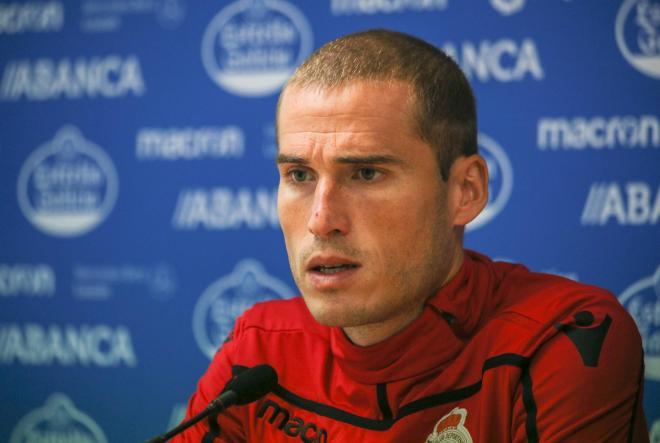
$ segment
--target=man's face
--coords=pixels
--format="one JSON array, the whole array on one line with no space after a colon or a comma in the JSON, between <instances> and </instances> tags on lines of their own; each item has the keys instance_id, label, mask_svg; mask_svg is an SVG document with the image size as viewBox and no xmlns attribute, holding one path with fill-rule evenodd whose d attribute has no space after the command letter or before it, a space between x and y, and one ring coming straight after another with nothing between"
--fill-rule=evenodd
<instances>
[{"instance_id":1,"label":"man's face","mask_svg":"<svg viewBox=\"0 0 660 443\"><path fill-rule=\"evenodd\" d=\"M416 135L413 125L409 85L402 82L354 82L340 88L320 91L316 89L289 87L283 96L278 121L280 184L278 194L278 210L293 276L312 315L322 324L346 327L375 326L408 322L421 311L424 301L442 285L455 262L460 245L453 233L445 183L441 181L435 155L431 148Z\"/></svg>"}]
</instances>

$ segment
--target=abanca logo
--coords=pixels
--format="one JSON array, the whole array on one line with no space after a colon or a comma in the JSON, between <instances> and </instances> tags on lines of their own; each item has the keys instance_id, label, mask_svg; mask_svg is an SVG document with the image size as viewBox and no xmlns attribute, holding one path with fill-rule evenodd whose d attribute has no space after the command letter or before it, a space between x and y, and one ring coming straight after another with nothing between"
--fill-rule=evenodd
<instances>
[{"instance_id":1,"label":"abanca logo","mask_svg":"<svg viewBox=\"0 0 660 443\"><path fill-rule=\"evenodd\" d=\"M211 359L233 328L235 319L255 303L275 299L285 299L294 296L293 291L282 282L266 273L262 265L254 259L247 259L238 263L232 273L219 279L206 289L196 304L193 315L193 332L198 345L204 354Z\"/></svg>"},{"instance_id":2,"label":"abanca logo","mask_svg":"<svg viewBox=\"0 0 660 443\"><path fill-rule=\"evenodd\" d=\"M37 148L26 160L20 171L17 188L19 206L26 217L33 225L44 233L59 237L71 237L83 234L93 229L105 219L112 209L116 200L118 191L118 180L116 171L111 159L99 146L84 138L78 129L72 126L65 126L55 135L54 139Z\"/></svg>"},{"instance_id":3,"label":"abanca logo","mask_svg":"<svg viewBox=\"0 0 660 443\"><path fill-rule=\"evenodd\" d=\"M611 221L621 226L635 226L656 225L660 219L660 185L653 198L653 189L650 184L643 182L629 182L624 185L614 182L595 182L591 187L581 217L581 225L586 226L605 226Z\"/></svg>"},{"instance_id":4,"label":"abanca logo","mask_svg":"<svg viewBox=\"0 0 660 443\"><path fill-rule=\"evenodd\" d=\"M208 26L203 37L202 46L202 61L208 74L214 82L227 91L241 96L256 97L269 95L279 90L295 69L312 51L312 33L311 28L305 16L291 4L282 0L240 0L222 9L213 19Z\"/></svg>"},{"instance_id":5,"label":"abanca logo","mask_svg":"<svg viewBox=\"0 0 660 443\"><path fill-rule=\"evenodd\" d=\"M654 275L643 278L630 286L619 296L619 300L636 322L642 339L645 357L645 379L660 382L660 265Z\"/></svg>"},{"instance_id":6,"label":"abanca logo","mask_svg":"<svg viewBox=\"0 0 660 443\"><path fill-rule=\"evenodd\" d=\"M660 0L626 0L620 8L616 18L615 31L617 44L624 57L632 66L645 75L660 79Z\"/></svg>"},{"instance_id":7,"label":"abanca logo","mask_svg":"<svg viewBox=\"0 0 660 443\"><path fill-rule=\"evenodd\" d=\"M33 411L20 420L10 438L10 443L58 442L77 443L109 443L102 430L89 416L76 408L71 400L63 394L57 393L50 396L44 406Z\"/></svg>"},{"instance_id":8,"label":"abanca logo","mask_svg":"<svg viewBox=\"0 0 660 443\"><path fill-rule=\"evenodd\" d=\"M509 160L505 152L497 142L491 138L483 134L479 134L478 141L481 155L483 156L487 163L489 174L489 199L487 205L478 217L466 226L467 230L473 230L483 226L489 222L499 214L504 208L508 201L513 188L513 169Z\"/></svg>"},{"instance_id":9,"label":"abanca logo","mask_svg":"<svg viewBox=\"0 0 660 443\"><path fill-rule=\"evenodd\" d=\"M508 82L532 80L539 81L544 79L545 75L538 49L534 40L530 38L523 38L520 42L510 38L503 38L496 40L483 40L479 42L463 41L460 45L454 42L446 42L442 48L446 53L458 63L467 77L482 82L487 82L493 80L499 82Z\"/></svg>"}]
</instances>

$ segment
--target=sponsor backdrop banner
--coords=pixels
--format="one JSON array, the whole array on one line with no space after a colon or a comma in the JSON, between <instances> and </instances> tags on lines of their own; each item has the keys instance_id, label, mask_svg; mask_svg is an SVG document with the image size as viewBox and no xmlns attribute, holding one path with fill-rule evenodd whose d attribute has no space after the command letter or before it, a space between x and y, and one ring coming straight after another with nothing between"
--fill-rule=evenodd
<instances>
[{"instance_id":1,"label":"sponsor backdrop banner","mask_svg":"<svg viewBox=\"0 0 660 443\"><path fill-rule=\"evenodd\" d=\"M278 91L298 63L323 43L352 31L382 26L411 33L442 47L457 60L472 82L478 99L480 146L491 171L491 199L485 212L469 226L466 245L499 259L524 262L532 269L603 286L612 291L637 321L646 350L645 407L654 442L660 439L660 0L471 0L252 0L195 2L187 0L0 1L0 441L14 443L41 441L111 443L142 441L179 422L190 393L238 314L257 301L295 296L276 211L274 112Z\"/></svg>"}]
</instances>

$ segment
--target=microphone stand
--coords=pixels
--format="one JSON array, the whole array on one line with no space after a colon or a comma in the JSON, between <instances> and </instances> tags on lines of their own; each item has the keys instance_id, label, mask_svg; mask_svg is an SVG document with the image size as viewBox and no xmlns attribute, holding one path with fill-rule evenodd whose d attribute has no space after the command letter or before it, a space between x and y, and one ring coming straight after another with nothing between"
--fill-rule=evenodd
<instances>
[{"instance_id":1,"label":"microphone stand","mask_svg":"<svg viewBox=\"0 0 660 443\"><path fill-rule=\"evenodd\" d=\"M206 417L214 413L215 413L215 417L225 409L238 401L238 395L232 389L223 393L215 399L201 412L187 421L180 424L176 427L163 435L150 439L145 443L165 443L171 438L187 429Z\"/></svg>"},{"instance_id":2,"label":"microphone stand","mask_svg":"<svg viewBox=\"0 0 660 443\"><path fill-rule=\"evenodd\" d=\"M216 414L209 415L208 419L209 425L209 430L204 436L202 443L213 443L216 437L220 435L221 430L217 420L219 413L214 413Z\"/></svg>"},{"instance_id":3,"label":"microphone stand","mask_svg":"<svg viewBox=\"0 0 660 443\"><path fill-rule=\"evenodd\" d=\"M211 431L206 434L204 441L207 441L207 437L213 440L215 434L219 434L220 430L217 424L217 414L234 405L245 405L261 398L273 389L277 384L277 374L271 365L262 364L247 369L228 382L223 392L217 397L201 412L187 421L180 424L170 431L162 435L149 440L145 443L164 443L172 437L182 432L206 417L215 413L216 421L214 426L210 426Z\"/></svg>"}]
</instances>

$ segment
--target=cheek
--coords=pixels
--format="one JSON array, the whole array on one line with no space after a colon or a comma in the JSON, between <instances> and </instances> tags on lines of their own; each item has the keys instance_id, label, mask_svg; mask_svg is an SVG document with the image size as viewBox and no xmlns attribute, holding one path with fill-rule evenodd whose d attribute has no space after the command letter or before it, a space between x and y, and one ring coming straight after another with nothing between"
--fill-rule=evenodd
<instances>
[{"instance_id":1,"label":"cheek","mask_svg":"<svg viewBox=\"0 0 660 443\"><path fill-rule=\"evenodd\" d=\"M354 223L359 239L359 247L371 253L382 265L389 268L394 262L406 260L407 257L415 254L416 245L419 235L419 208L413 208L408 204L391 199L373 204L363 204L360 213L361 223Z\"/></svg>"},{"instance_id":2,"label":"cheek","mask_svg":"<svg viewBox=\"0 0 660 443\"><path fill-rule=\"evenodd\" d=\"M288 243L289 238L299 229L300 225L304 225L304 217L305 211L303 202L299 199L292 198L287 191L284 191L280 188L278 192L277 205L277 209L280 225L284 233L285 239Z\"/></svg>"},{"instance_id":3,"label":"cheek","mask_svg":"<svg viewBox=\"0 0 660 443\"><path fill-rule=\"evenodd\" d=\"M427 260L430 255L437 254L439 248L449 229L445 220L445 216L438 200L432 200L426 198L403 201L399 204L393 205L380 215L379 231L378 238L372 238L373 244L379 244L381 260L391 266L400 266L407 267L412 266L422 258Z\"/></svg>"},{"instance_id":4,"label":"cheek","mask_svg":"<svg viewBox=\"0 0 660 443\"><path fill-rule=\"evenodd\" d=\"M421 231L429 229L429 226L436 224L441 212L437 201L426 198L416 198L412 193L413 197L394 199L389 200L365 209L364 213L366 214L376 222L380 231L388 235L394 241L410 238L416 238L415 233Z\"/></svg>"},{"instance_id":5,"label":"cheek","mask_svg":"<svg viewBox=\"0 0 660 443\"><path fill-rule=\"evenodd\" d=\"M307 220L306 216L307 212L306 201L303 199L293 197L286 191L278 190L278 197L277 208L280 225L283 233L287 253L291 269L295 278L300 271L299 261L301 261L300 252L305 246L304 244L307 238Z\"/></svg>"}]
</instances>

